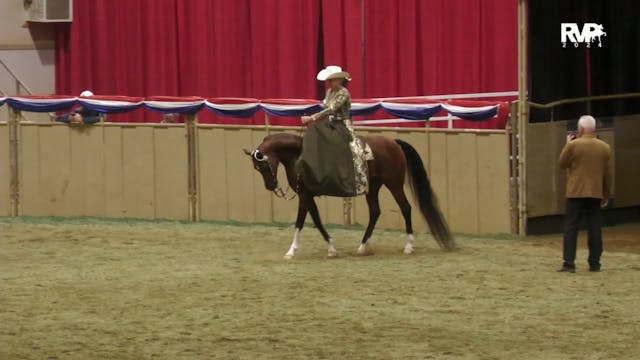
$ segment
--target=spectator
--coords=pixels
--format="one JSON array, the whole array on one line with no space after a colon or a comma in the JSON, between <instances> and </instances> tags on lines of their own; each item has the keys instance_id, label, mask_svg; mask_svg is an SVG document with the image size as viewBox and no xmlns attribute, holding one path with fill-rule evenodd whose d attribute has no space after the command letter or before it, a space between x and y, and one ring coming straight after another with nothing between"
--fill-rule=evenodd
<instances>
[{"instance_id":1,"label":"spectator","mask_svg":"<svg viewBox=\"0 0 640 360\"><path fill-rule=\"evenodd\" d=\"M602 217L600 208L607 206L611 184L611 174L610 161L611 153L610 146L595 137L596 121L592 116L584 115L578 120L578 138L573 134L567 135L567 142L562 151L559 158L559 164L562 169L568 169L566 189L566 209L564 223L563 256L563 263L560 272L575 272L575 265L578 225L581 211L585 213L588 227L588 243L589 253L588 258L589 270L593 272L601 271L600 258L603 250L601 233Z\"/></svg>"},{"instance_id":2,"label":"spectator","mask_svg":"<svg viewBox=\"0 0 640 360\"><path fill-rule=\"evenodd\" d=\"M92 124L96 123L100 121L100 113L80 106L71 112L57 116L54 119L55 121L72 124ZM94 95L91 91L85 90L79 95L82 97L88 97Z\"/></svg>"},{"instance_id":3,"label":"spectator","mask_svg":"<svg viewBox=\"0 0 640 360\"><path fill-rule=\"evenodd\" d=\"M166 113L168 114L163 114L163 117L161 123L165 124L170 123L178 123L179 121L179 114L173 113Z\"/></svg>"}]
</instances>

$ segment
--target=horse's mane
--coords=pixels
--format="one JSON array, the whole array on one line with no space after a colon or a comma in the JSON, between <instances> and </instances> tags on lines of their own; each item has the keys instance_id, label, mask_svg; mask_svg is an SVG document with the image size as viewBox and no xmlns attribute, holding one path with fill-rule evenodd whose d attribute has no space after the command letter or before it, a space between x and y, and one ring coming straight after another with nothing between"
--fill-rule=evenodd
<instances>
[{"instance_id":1,"label":"horse's mane","mask_svg":"<svg viewBox=\"0 0 640 360\"><path fill-rule=\"evenodd\" d=\"M302 143L302 137L297 135L285 133L277 133L268 135L264 138L260 148L265 151L269 150L274 151L287 150L297 152L301 151Z\"/></svg>"},{"instance_id":2,"label":"horse's mane","mask_svg":"<svg viewBox=\"0 0 640 360\"><path fill-rule=\"evenodd\" d=\"M294 140L301 141L302 137L297 135L286 133L278 133L274 134L271 134L266 136L263 140L263 142L272 141L285 141L290 140L288 141Z\"/></svg>"}]
</instances>

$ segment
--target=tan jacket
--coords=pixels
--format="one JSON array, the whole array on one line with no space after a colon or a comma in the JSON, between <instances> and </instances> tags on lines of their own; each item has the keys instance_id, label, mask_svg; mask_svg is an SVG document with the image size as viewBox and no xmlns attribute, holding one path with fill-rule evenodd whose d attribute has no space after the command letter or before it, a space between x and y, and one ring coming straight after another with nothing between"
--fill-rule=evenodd
<instances>
[{"instance_id":1,"label":"tan jacket","mask_svg":"<svg viewBox=\"0 0 640 360\"><path fill-rule=\"evenodd\" d=\"M611 153L610 146L603 141L596 138L594 134L587 134L567 143L564 147L559 158L559 166L563 169L568 169L568 173L566 187L566 198L597 198L601 199L608 198L610 194L611 184L611 167L610 163Z\"/></svg>"}]
</instances>

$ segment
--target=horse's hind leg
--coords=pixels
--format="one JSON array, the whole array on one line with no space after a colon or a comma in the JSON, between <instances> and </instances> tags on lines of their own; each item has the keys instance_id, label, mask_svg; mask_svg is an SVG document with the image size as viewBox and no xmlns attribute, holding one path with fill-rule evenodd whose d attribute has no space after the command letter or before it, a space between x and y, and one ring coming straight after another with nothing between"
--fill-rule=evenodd
<instances>
[{"instance_id":1,"label":"horse's hind leg","mask_svg":"<svg viewBox=\"0 0 640 360\"><path fill-rule=\"evenodd\" d=\"M404 253L408 255L413 253L414 249L414 239L411 216L411 207L406 197L403 187L399 186L392 189L390 189L393 196L400 208L402 214L405 221L405 225L407 236L407 242L404 248Z\"/></svg>"},{"instance_id":2,"label":"horse's hind leg","mask_svg":"<svg viewBox=\"0 0 640 360\"><path fill-rule=\"evenodd\" d=\"M337 252L334 246L333 241L324 227L320 218L318 209L314 199L312 195L305 195L304 201L307 205L308 210L316 227L323 237L328 244L328 256L333 257L337 256Z\"/></svg>"},{"instance_id":3,"label":"horse's hind leg","mask_svg":"<svg viewBox=\"0 0 640 360\"><path fill-rule=\"evenodd\" d=\"M381 186L378 182L374 183L372 182L370 185L369 192L366 196L370 216L368 225L366 229L360 245L357 250L358 255L364 255L366 252L366 246L372 234L378 219L381 213L379 202L379 191Z\"/></svg>"}]
</instances>

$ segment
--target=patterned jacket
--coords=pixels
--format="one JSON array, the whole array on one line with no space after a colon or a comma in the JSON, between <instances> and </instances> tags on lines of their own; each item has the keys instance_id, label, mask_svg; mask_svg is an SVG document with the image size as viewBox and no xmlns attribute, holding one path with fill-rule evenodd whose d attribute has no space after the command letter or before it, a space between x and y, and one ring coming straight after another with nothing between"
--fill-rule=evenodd
<instances>
[{"instance_id":1,"label":"patterned jacket","mask_svg":"<svg viewBox=\"0 0 640 360\"><path fill-rule=\"evenodd\" d=\"M351 97L349 92L345 87L341 87L334 93L330 88L327 92L323 102L324 108L323 110L313 115L314 120L321 120L328 116L331 116L333 121L343 121L349 119L349 113L351 105Z\"/></svg>"}]
</instances>

